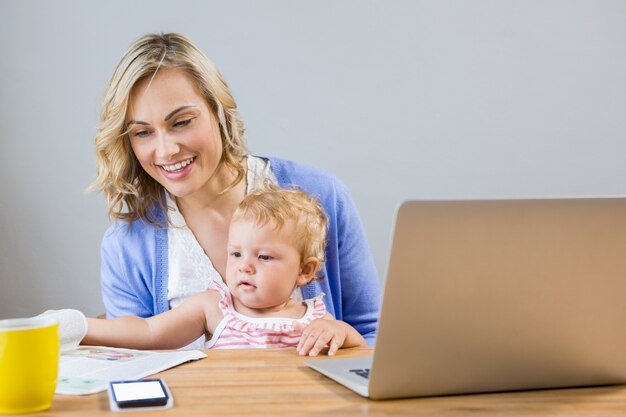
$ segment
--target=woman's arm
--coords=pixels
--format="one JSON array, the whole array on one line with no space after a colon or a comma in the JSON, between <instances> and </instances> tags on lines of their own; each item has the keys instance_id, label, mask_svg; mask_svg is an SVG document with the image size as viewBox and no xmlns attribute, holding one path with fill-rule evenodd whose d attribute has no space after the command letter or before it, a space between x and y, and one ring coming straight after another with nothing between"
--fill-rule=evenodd
<instances>
[{"instance_id":1,"label":"woman's arm","mask_svg":"<svg viewBox=\"0 0 626 417\"><path fill-rule=\"evenodd\" d=\"M100 275L102 296L106 311L107 318L128 316L151 317L170 308L159 310L155 301L156 295L152 291L158 291L160 284L157 280L157 274L160 263L156 260L155 235L154 228L138 222L129 223L121 222L114 222L105 233L102 240L100 250L101 258Z\"/></svg>"},{"instance_id":2,"label":"woman's arm","mask_svg":"<svg viewBox=\"0 0 626 417\"><path fill-rule=\"evenodd\" d=\"M341 292L341 313L335 316L354 327L365 339L368 345L373 345L375 341L378 322L381 298L381 290L380 283L363 225L355 205L346 187L336 179L335 183L336 195L336 235L337 255Z\"/></svg>"},{"instance_id":3,"label":"woman's arm","mask_svg":"<svg viewBox=\"0 0 626 417\"><path fill-rule=\"evenodd\" d=\"M88 331L80 344L89 345L100 345L116 347L139 349L174 349L182 347L192 342L207 332L206 308L217 304L217 299L214 291L206 291L189 298L177 308L146 319L134 316L126 316L108 320L88 318Z\"/></svg>"}]
</instances>

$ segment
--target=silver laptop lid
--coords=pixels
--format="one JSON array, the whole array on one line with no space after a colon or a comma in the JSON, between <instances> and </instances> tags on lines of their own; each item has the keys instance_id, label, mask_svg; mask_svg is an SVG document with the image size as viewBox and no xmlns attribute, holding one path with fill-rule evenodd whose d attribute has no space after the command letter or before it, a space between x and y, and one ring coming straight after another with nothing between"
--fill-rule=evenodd
<instances>
[{"instance_id":1,"label":"silver laptop lid","mask_svg":"<svg viewBox=\"0 0 626 417\"><path fill-rule=\"evenodd\" d=\"M387 272L378 336L370 378L369 395L373 398L385 398L605 384L626 382L626 199L620 198L478 201L412 201L402 204L397 213Z\"/></svg>"}]
</instances>

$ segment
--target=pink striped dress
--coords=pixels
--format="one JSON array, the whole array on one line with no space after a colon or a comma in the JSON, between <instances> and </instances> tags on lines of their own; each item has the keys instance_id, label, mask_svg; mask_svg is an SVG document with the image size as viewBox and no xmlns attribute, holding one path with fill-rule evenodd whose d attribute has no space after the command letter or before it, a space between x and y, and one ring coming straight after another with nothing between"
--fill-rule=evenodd
<instances>
[{"instance_id":1,"label":"pink striped dress","mask_svg":"<svg viewBox=\"0 0 626 417\"><path fill-rule=\"evenodd\" d=\"M292 347L297 346L300 339L301 333L294 330L293 321L307 325L315 319L321 318L326 314L326 310L322 294L312 299L304 300L308 309L301 319L274 317L249 317L235 311L232 305L230 294L220 284L212 285L208 288L216 290L220 293L220 308L224 316L214 332L211 339L205 342L205 348L222 349L240 349L259 348Z\"/></svg>"}]
</instances>

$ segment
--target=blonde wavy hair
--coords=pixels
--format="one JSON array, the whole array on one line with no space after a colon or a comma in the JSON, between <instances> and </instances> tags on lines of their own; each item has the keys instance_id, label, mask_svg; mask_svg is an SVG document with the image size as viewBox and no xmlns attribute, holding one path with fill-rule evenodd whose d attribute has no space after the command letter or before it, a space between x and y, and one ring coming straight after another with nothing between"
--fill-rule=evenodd
<instances>
[{"instance_id":1,"label":"blonde wavy hair","mask_svg":"<svg viewBox=\"0 0 626 417\"><path fill-rule=\"evenodd\" d=\"M295 245L299 250L302 262L311 257L318 258L320 267L325 260L324 255L328 225L327 215L318 200L303 191L295 189L282 189L275 186L267 185L263 188L253 191L247 195L239 205L232 217L232 222L243 219L251 219L260 226L271 224L278 230L288 221L295 221L296 239Z\"/></svg>"},{"instance_id":2,"label":"blonde wavy hair","mask_svg":"<svg viewBox=\"0 0 626 417\"><path fill-rule=\"evenodd\" d=\"M238 184L246 175L242 160L246 152L243 124L239 117L236 104L230 90L211 60L186 37L175 33L145 35L132 43L119 62L105 90L99 132L95 139L97 166L97 179L90 185L91 190L102 191L107 201L109 215L112 219L131 221L141 219L153 224L160 223L151 211L157 205L166 213L162 186L144 171L131 149L126 120L132 90L139 81L153 78L160 69L180 68L189 75L219 122L223 152L218 168L227 167L236 173L235 179L222 193L226 192Z\"/></svg>"}]
</instances>

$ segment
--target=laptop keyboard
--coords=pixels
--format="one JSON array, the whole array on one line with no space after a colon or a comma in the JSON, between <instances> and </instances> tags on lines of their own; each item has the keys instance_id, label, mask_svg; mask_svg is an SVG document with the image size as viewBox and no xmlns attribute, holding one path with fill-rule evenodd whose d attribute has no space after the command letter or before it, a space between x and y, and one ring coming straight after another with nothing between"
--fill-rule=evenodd
<instances>
[{"instance_id":1,"label":"laptop keyboard","mask_svg":"<svg viewBox=\"0 0 626 417\"><path fill-rule=\"evenodd\" d=\"M366 369L350 369L349 372L353 373L366 379L369 379L369 375L370 369L368 368L364 368Z\"/></svg>"}]
</instances>

